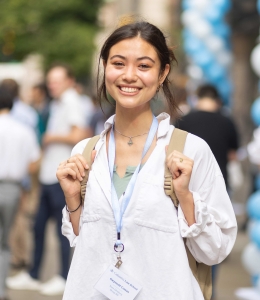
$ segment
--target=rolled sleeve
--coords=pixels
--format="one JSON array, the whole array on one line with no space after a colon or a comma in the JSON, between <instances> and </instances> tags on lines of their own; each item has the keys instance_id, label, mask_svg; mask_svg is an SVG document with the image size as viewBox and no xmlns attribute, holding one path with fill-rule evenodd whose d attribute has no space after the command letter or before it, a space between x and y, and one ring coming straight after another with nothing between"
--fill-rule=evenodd
<instances>
[{"instance_id":1,"label":"rolled sleeve","mask_svg":"<svg viewBox=\"0 0 260 300\"><path fill-rule=\"evenodd\" d=\"M206 204L202 202L200 197L198 193L194 192L192 192L194 201L195 213L195 217L196 223L192 224L194 225L189 226L186 220L183 212L180 206L179 205L178 212L178 218L179 222L180 230L182 237L187 238L195 237L199 235L202 232L206 225L209 221L210 216L208 212Z\"/></svg>"},{"instance_id":2,"label":"rolled sleeve","mask_svg":"<svg viewBox=\"0 0 260 300\"><path fill-rule=\"evenodd\" d=\"M183 238L186 238L186 244L197 262L202 262L208 265L213 265L219 263L224 260L231 251L235 242L237 231L237 224L232 205L226 190L223 177L218 175L212 185L206 191L202 192L203 197L197 192L192 192L194 200L194 209L196 223L190 226L189 227L180 205L178 209L178 216L180 231Z\"/></svg>"}]
</instances>

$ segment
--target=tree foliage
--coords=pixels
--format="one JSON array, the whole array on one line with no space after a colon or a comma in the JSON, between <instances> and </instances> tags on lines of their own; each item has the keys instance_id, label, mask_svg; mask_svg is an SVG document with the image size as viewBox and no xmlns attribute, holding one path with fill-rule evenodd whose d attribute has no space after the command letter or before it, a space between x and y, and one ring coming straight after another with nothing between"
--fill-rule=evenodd
<instances>
[{"instance_id":1,"label":"tree foliage","mask_svg":"<svg viewBox=\"0 0 260 300\"><path fill-rule=\"evenodd\" d=\"M0 61L19 61L31 53L39 53L43 55L45 68L52 63L58 61L70 64L74 69L77 76L85 76L90 73L93 50L94 50L94 37L97 30L97 12L103 0L4 0L0 0Z\"/></svg>"}]
</instances>

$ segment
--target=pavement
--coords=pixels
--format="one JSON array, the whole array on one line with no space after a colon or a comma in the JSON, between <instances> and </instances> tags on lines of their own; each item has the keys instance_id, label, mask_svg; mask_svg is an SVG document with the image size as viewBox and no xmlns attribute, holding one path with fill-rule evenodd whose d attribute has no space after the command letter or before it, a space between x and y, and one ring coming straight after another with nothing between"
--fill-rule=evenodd
<instances>
[{"instance_id":1,"label":"pavement","mask_svg":"<svg viewBox=\"0 0 260 300\"><path fill-rule=\"evenodd\" d=\"M249 241L247 233L243 231L239 231L235 245L230 255L219 267L218 275L216 285L216 296L213 300L238 300L234 294L235 290L241 287L250 287L251 285L249 274L245 271L241 263L241 254L244 248L248 243ZM43 282L55 275L59 269L58 250L58 243L55 234L56 231L53 223L49 222L47 229L46 249L42 269L40 276ZM28 291L19 291L9 290L8 293L10 300L61 300L63 296L41 296L38 292ZM10 275L16 274L14 270L11 270Z\"/></svg>"}]
</instances>

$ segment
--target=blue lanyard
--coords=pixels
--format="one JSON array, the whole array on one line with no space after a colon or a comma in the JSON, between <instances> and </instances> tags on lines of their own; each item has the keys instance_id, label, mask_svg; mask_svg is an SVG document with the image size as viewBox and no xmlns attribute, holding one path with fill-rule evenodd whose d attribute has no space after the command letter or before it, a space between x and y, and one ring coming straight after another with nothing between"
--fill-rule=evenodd
<instances>
[{"instance_id":1,"label":"blue lanyard","mask_svg":"<svg viewBox=\"0 0 260 300\"><path fill-rule=\"evenodd\" d=\"M121 252L125 249L121 239L120 235L122 227L122 221L124 213L130 201L134 188L140 168L142 159L143 159L150 147L154 139L158 126L158 121L153 114L153 121L151 126L149 132L142 154L142 158L133 175L127 187L125 192L122 197L121 206L120 206L118 198L113 182L113 174L115 158L115 154L116 146L115 148L114 127L114 123L113 125L110 134L108 154L109 160L109 166L111 181L111 199L114 216L116 222L117 232L117 241L115 244L114 248L116 252ZM120 248L122 250L117 250Z\"/></svg>"}]
</instances>

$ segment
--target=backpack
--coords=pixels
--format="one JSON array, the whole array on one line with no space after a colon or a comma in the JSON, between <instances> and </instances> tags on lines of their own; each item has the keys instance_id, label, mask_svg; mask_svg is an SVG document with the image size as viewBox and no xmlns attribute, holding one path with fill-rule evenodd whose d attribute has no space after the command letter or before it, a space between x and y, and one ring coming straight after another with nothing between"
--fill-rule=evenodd
<instances>
[{"instance_id":1,"label":"backpack","mask_svg":"<svg viewBox=\"0 0 260 300\"><path fill-rule=\"evenodd\" d=\"M186 239L184 239L184 242L190 267L194 276L198 282L205 300L210 300L212 293L212 281L211 266L206 265L202 263L198 263L192 255L186 245ZM100 137L99 136L95 136L90 139L85 148L82 154L87 161L89 166L89 169L85 171L86 175L81 183L81 196L84 202L86 189L86 185L88 180L89 172L91 168L92 162L92 150L94 150L95 146L98 141ZM184 152L183 151L186 139L188 133L179 129L175 128L173 131L168 147L166 156L173 151L176 150L180 152ZM164 188L166 195L170 197L175 206L177 210L179 203L174 191L172 181L172 176L169 170L165 164L165 175Z\"/></svg>"}]
</instances>

